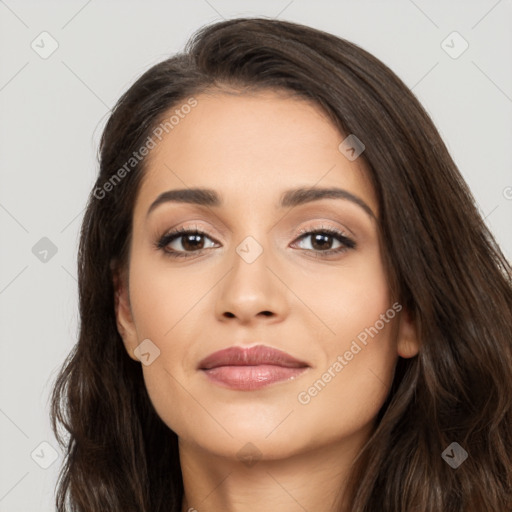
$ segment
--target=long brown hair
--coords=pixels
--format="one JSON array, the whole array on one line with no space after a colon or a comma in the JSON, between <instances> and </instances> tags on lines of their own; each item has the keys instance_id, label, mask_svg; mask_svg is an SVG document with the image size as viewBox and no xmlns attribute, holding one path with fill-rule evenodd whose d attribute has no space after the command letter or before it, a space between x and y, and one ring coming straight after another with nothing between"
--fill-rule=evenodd
<instances>
[{"instance_id":1,"label":"long brown hair","mask_svg":"<svg viewBox=\"0 0 512 512\"><path fill-rule=\"evenodd\" d=\"M354 464L346 498L351 512L501 512L512 510L512 269L477 211L473 198L427 113L404 83L378 59L350 42L312 28L273 19L247 18L219 22L199 29L183 51L146 71L118 101L105 127L100 144L100 170L83 219L78 257L80 325L79 339L63 365L52 394L52 427L67 456L59 478L56 500L58 511L181 512L183 488L176 434L163 423L151 405L142 376L141 365L128 356L116 327L113 278L116 270L127 264L133 208L148 159L142 159L127 169L126 163L174 107L207 89L222 87L281 90L313 101L323 109L344 135L355 134L366 146L363 157L379 202L381 243L392 291L416 321L421 347L419 355L411 359L399 358L389 397L379 413L377 428ZM469 454L466 460L455 469L442 454L454 441ZM123 180L104 186L124 166Z\"/></svg>"}]
</instances>

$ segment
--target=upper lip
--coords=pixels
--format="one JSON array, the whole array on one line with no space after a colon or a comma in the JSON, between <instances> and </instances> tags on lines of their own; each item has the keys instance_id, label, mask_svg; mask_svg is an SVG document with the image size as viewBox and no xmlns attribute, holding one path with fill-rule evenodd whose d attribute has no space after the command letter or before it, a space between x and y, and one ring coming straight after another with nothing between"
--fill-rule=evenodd
<instances>
[{"instance_id":1,"label":"upper lip","mask_svg":"<svg viewBox=\"0 0 512 512\"><path fill-rule=\"evenodd\" d=\"M199 363L198 369L204 370L222 366L242 366L271 365L293 368L305 367L310 366L305 362L301 361L293 357L287 353L271 347L263 345L259 345L248 348L244 348L237 346L233 346L210 354Z\"/></svg>"}]
</instances>

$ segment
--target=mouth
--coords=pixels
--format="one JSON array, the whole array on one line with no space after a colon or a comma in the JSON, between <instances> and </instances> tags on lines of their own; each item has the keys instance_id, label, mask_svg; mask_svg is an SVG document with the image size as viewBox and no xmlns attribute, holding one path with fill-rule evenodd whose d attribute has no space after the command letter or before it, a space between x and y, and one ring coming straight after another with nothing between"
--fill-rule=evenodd
<instances>
[{"instance_id":1,"label":"mouth","mask_svg":"<svg viewBox=\"0 0 512 512\"><path fill-rule=\"evenodd\" d=\"M306 362L299 360L284 352L267 346L259 345L245 349L235 346L213 353L201 361L198 366L198 370L202 371L210 381L227 388L250 391L258 389L282 381L293 380L310 367Z\"/></svg>"}]
</instances>

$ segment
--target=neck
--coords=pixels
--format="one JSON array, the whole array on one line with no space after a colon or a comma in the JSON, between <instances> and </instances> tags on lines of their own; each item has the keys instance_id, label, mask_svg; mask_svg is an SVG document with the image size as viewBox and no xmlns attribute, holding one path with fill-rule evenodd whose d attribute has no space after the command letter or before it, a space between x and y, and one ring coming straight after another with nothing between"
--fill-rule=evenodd
<instances>
[{"instance_id":1,"label":"neck","mask_svg":"<svg viewBox=\"0 0 512 512\"><path fill-rule=\"evenodd\" d=\"M341 443L317 447L305 452L282 459L267 459L253 448L253 456L246 456L243 461L238 458L222 456L208 452L197 446L184 442L180 439L180 457L184 486L184 498L181 512L259 512L263 510L278 510L282 512L296 512L300 510L320 512L339 512L347 509L342 506L345 483L354 460L368 436L361 438L359 433L358 439L346 439ZM245 451L250 454L251 450L249 444Z\"/></svg>"}]
</instances>

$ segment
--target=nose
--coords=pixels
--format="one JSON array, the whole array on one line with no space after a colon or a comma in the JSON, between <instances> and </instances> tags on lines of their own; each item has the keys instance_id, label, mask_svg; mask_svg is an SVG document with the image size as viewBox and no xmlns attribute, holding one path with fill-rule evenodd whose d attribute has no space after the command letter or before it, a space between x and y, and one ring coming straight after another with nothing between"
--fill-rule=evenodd
<instances>
[{"instance_id":1,"label":"nose","mask_svg":"<svg viewBox=\"0 0 512 512\"><path fill-rule=\"evenodd\" d=\"M288 289L283 282L283 278L276 269L276 265L271 263L266 248L255 261L246 260L235 252L232 268L221 282L217 291L218 295L215 308L216 317L223 322L228 320L246 325L256 322L276 323L282 321L289 312L289 302Z\"/></svg>"}]
</instances>

